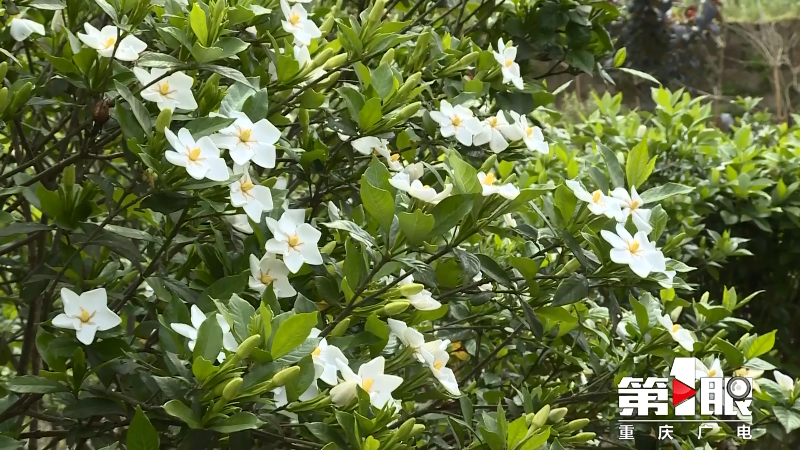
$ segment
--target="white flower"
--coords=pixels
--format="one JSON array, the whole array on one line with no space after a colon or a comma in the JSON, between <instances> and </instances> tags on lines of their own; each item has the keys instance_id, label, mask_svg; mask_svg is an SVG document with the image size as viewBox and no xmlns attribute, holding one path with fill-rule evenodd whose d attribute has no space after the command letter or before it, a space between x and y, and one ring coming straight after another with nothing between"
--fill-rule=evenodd
<instances>
[{"instance_id":1,"label":"white flower","mask_svg":"<svg viewBox=\"0 0 800 450\"><path fill-rule=\"evenodd\" d=\"M481 124L481 132L474 136L473 141L473 145L482 145L489 143L490 150L495 153L501 152L508 147L508 143L500 130L504 126L508 126L508 123L502 113L501 111L495 116L486 118Z\"/></svg>"},{"instance_id":2,"label":"white flower","mask_svg":"<svg viewBox=\"0 0 800 450\"><path fill-rule=\"evenodd\" d=\"M323 261L317 244L322 234L309 224L304 223L304 209L286 209L279 221L266 217L268 227L273 234L273 238L266 243L266 251L283 255L283 261L292 273L297 273L304 263L312 265L322 265Z\"/></svg>"},{"instance_id":3,"label":"white flower","mask_svg":"<svg viewBox=\"0 0 800 450\"><path fill-rule=\"evenodd\" d=\"M24 40L34 33L41 35L46 35L45 30L43 25L32 20L13 17L9 25L10 33L13 39L19 42Z\"/></svg>"},{"instance_id":4,"label":"white flower","mask_svg":"<svg viewBox=\"0 0 800 450\"><path fill-rule=\"evenodd\" d=\"M544 154L549 154L549 145L544 139L541 129L537 126L529 126L526 117L510 110L511 117L515 120L514 124L499 127L504 136L508 139L513 141L522 139L529 150L534 150Z\"/></svg>"},{"instance_id":5,"label":"white flower","mask_svg":"<svg viewBox=\"0 0 800 450\"><path fill-rule=\"evenodd\" d=\"M301 4L295 4L290 8L288 3L284 0L281 0L280 3L282 11L286 20L281 21L284 31L293 35L296 41L301 44L307 46L311 44L312 39L321 37L321 32L315 23L309 19L306 11Z\"/></svg>"},{"instance_id":6,"label":"white flower","mask_svg":"<svg viewBox=\"0 0 800 450\"><path fill-rule=\"evenodd\" d=\"M117 44L117 40L122 33L115 26L107 25L100 31L87 22L84 23L85 34L78 32L77 37L86 45L96 50L100 56L109 58L113 55L116 59L123 61L135 61L139 58L139 54L147 49L147 44L133 35L129 34L126 36Z\"/></svg>"},{"instance_id":7,"label":"white flower","mask_svg":"<svg viewBox=\"0 0 800 450\"><path fill-rule=\"evenodd\" d=\"M76 330L76 338L85 345L90 345L94 339L97 331L105 331L118 326L121 322L121 318L107 307L107 294L105 288L100 288L78 294L66 288L61 288L61 297L64 313L58 314L52 321L52 325L59 328Z\"/></svg>"},{"instance_id":8,"label":"white flower","mask_svg":"<svg viewBox=\"0 0 800 450\"><path fill-rule=\"evenodd\" d=\"M339 348L333 345L328 344L327 339L323 338L319 342L318 347L311 353L313 362L315 369L315 379L320 379L331 386L337 385L337 373L339 369L338 361L348 365L348 360ZM319 336L321 332L319 329L313 328L308 338L315 338Z\"/></svg>"},{"instance_id":9,"label":"white flower","mask_svg":"<svg viewBox=\"0 0 800 450\"><path fill-rule=\"evenodd\" d=\"M653 230L649 222L651 214L651 210L642 208L644 202L638 194L635 187L631 187L630 195L624 188L616 188L611 192L611 196L619 201L622 209L622 213L619 217L618 221L624 222L630 215L638 230L649 234Z\"/></svg>"},{"instance_id":10,"label":"white flower","mask_svg":"<svg viewBox=\"0 0 800 450\"><path fill-rule=\"evenodd\" d=\"M601 234L604 239L612 245L610 256L611 260L616 263L629 265L632 271L642 278L646 278L651 272L662 272L666 270L665 259L662 253L655 248L654 244L648 241L647 233L640 231L633 236L627 231L623 225L618 223L616 227L617 235L607 230L601 230Z\"/></svg>"},{"instance_id":11,"label":"white flower","mask_svg":"<svg viewBox=\"0 0 800 450\"><path fill-rule=\"evenodd\" d=\"M299 46L295 45L293 48L294 59L298 62L300 69L303 70L308 65L312 63L312 59L308 47L304 45ZM305 76L307 78L313 80L317 79L325 75L325 70L321 67L317 67Z\"/></svg>"},{"instance_id":12,"label":"white flower","mask_svg":"<svg viewBox=\"0 0 800 450\"><path fill-rule=\"evenodd\" d=\"M482 196L488 196L497 194L509 200L514 200L519 195L520 191L517 187L509 183L502 185L495 185L494 183L496 180L494 173L489 173L479 172L477 176L482 188Z\"/></svg>"},{"instance_id":13,"label":"white flower","mask_svg":"<svg viewBox=\"0 0 800 450\"><path fill-rule=\"evenodd\" d=\"M523 81L521 77L519 64L515 62L515 60L517 53L517 47L511 45L507 46L504 43L502 37L498 41L498 48L496 52L493 52L495 59L501 66L501 70L504 84L512 83L519 89L523 89Z\"/></svg>"},{"instance_id":14,"label":"white flower","mask_svg":"<svg viewBox=\"0 0 800 450\"><path fill-rule=\"evenodd\" d=\"M198 105L191 91L194 82L193 78L181 72L177 72L163 78L159 79L167 73L167 69L161 69L155 68L148 72L144 69L135 66L133 71L138 80L142 85L147 87L142 90L141 95L143 99L157 103L160 110L169 109L173 110L180 109L189 111L197 109ZM154 82L157 78L160 81Z\"/></svg>"},{"instance_id":15,"label":"white flower","mask_svg":"<svg viewBox=\"0 0 800 450\"><path fill-rule=\"evenodd\" d=\"M340 211L339 209L333 201L329 201L327 205L327 207L331 220L339 220L341 217Z\"/></svg>"},{"instance_id":16,"label":"white flower","mask_svg":"<svg viewBox=\"0 0 800 450\"><path fill-rule=\"evenodd\" d=\"M237 208L242 207L248 216L256 223L260 223L263 212L270 211L274 208L271 193L269 188L265 186L254 184L248 172L248 164L243 166L234 165L234 174L239 174L242 176L230 185L230 197L231 205Z\"/></svg>"},{"instance_id":17,"label":"white flower","mask_svg":"<svg viewBox=\"0 0 800 450\"><path fill-rule=\"evenodd\" d=\"M252 234L253 230L249 222L247 214L238 214L236 215L231 215L225 216L226 219L236 230L246 234Z\"/></svg>"},{"instance_id":18,"label":"white flower","mask_svg":"<svg viewBox=\"0 0 800 450\"><path fill-rule=\"evenodd\" d=\"M456 378L452 370L446 366L449 359L449 355L445 350L437 349L430 351L423 347L420 352L425 362L429 367L433 374L450 394L457 396L461 395Z\"/></svg>"},{"instance_id":19,"label":"white flower","mask_svg":"<svg viewBox=\"0 0 800 450\"><path fill-rule=\"evenodd\" d=\"M710 367L706 367L704 363L700 360L696 358L696 379L705 378L715 378L717 377L722 378L724 375L718 358L715 358Z\"/></svg>"},{"instance_id":20,"label":"white flower","mask_svg":"<svg viewBox=\"0 0 800 450\"><path fill-rule=\"evenodd\" d=\"M418 163L411 164L407 166L402 170L408 177L410 182L419 179L423 176L424 172L424 166L422 162L416 162Z\"/></svg>"},{"instance_id":21,"label":"white flower","mask_svg":"<svg viewBox=\"0 0 800 450\"><path fill-rule=\"evenodd\" d=\"M264 168L274 168L276 164L276 149L274 144L278 141L281 135L280 131L266 119L262 119L254 124L247 115L241 112L232 112L229 117L235 119L234 123L223 129L219 133L210 137L219 148L229 150L230 157L237 164L242 165L252 160L257 165Z\"/></svg>"},{"instance_id":22,"label":"white flower","mask_svg":"<svg viewBox=\"0 0 800 450\"><path fill-rule=\"evenodd\" d=\"M486 283L484 284L478 286L478 287L480 291L492 291L493 287L491 283ZM473 282L477 282L481 280L482 279L482 275L479 271L472 279Z\"/></svg>"},{"instance_id":23,"label":"white flower","mask_svg":"<svg viewBox=\"0 0 800 450\"><path fill-rule=\"evenodd\" d=\"M506 225L513 228L516 228L517 224L517 223L512 214L508 213L503 215L503 220Z\"/></svg>"},{"instance_id":24,"label":"white flower","mask_svg":"<svg viewBox=\"0 0 800 450\"><path fill-rule=\"evenodd\" d=\"M442 100L440 106L440 111L430 111L430 117L440 125L442 137L450 137L455 135L458 142L464 145L472 145L474 136L481 133L482 129L480 121L474 117L472 111L461 105L452 106L448 101Z\"/></svg>"},{"instance_id":25,"label":"white flower","mask_svg":"<svg viewBox=\"0 0 800 450\"><path fill-rule=\"evenodd\" d=\"M426 349L431 352L441 349L446 350L451 341L437 339L426 343L422 334L418 331L410 327L404 322L388 318L388 324L391 332L406 346L412 349L414 356L421 362L425 362L421 352L422 349Z\"/></svg>"},{"instance_id":26,"label":"white flower","mask_svg":"<svg viewBox=\"0 0 800 450\"><path fill-rule=\"evenodd\" d=\"M64 13L60 10L54 12L52 20L50 26L52 31L58 33L64 28L65 24L63 14Z\"/></svg>"},{"instance_id":27,"label":"white flower","mask_svg":"<svg viewBox=\"0 0 800 450\"><path fill-rule=\"evenodd\" d=\"M680 344L685 349L691 352L693 350L694 338L691 332L683 328L678 324L673 324L671 317L667 314L666 314L658 318L658 322L667 330L674 340Z\"/></svg>"},{"instance_id":28,"label":"white flower","mask_svg":"<svg viewBox=\"0 0 800 450\"><path fill-rule=\"evenodd\" d=\"M179 334L189 339L188 345L190 350L194 350L200 327L207 318L203 312L196 305L192 305L191 310L191 324L175 323L171 324L171 328ZM216 313L215 318L223 334L223 348L231 352L235 352L239 346L231 331L230 326L221 314ZM223 362L226 357L225 352L220 352L217 358L218 362Z\"/></svg>"},{"instance_id":29,"label":"white flower","mask_svg":"<svg viewBox=\"0 0 800 450\"><path fill-rule=\"evenodd\" d=\"M280 387L276 388L271 391L274 395L273 400L277 408L280 408L288 404L288 397L285 385ZM313 399L320 393L315 379L309 386L298 398L299 401L307 401Z\"/></svg>"},{"instance_id":30,"label":"white flower","mask_svg":"<svg viewBox=\"0 0 800 450\"><path fill-rule=\"evenodd\" d=\"M622 212L619 201L613 197L609 197L604 194L599 189L589 193L577 180L567 180L566 184L573 192L577 199L589 203L588 208L594 215L604 215L610 218L614 218L621 222Z\"/></svg>"},{"instance_id":31,"label":"white flower","mask_svg":"<svg viewBox=\"0 0 800 450\"><path fill-rule=\"evenodd\" d=\"M344 406L351 402L357 395L357 386L361 387L369 396L371 404L377 408L382 408L394 400L391 393L403 383L403 379L397 376L384 374L385 359L380 355L371 361L360 366L357 374L352 371L348 365L341 361L337 361L338 366L344 380L331 389L331 397L333 402L339 406Z\"/></svg>"},{"instance_id":32,"label":"white flower","mask_svg":"<svg viewBox=\"0 0 800 450\"><path fill-rule=\"evenodd\" d=\"M205 136L196 141L187 129L181 128L176 136L171 130L165 128L165 135L168 141L175 151L165 151L165 157L170 163L186 168L187 173L196 180L207 178L214 181L225 181L229 179L229 172L224 160L220 158L220 152L209 137Z\"/></svg>"},{"instance_id":33,"label":"white flower","mask_svg":"<svg viewBox=\"0 0 800 450\"><path fill-rule=\"evenodd\" d=\"M297 293L289 281L288 278L289 271L284 262L267 253L260 261L255 255L251 254L249 258L251 275L249 279L249 287L262 294L271 283L274 292L277 298L293 297Z\"/></svg>"},{"instance_id":34,"label":"white flower","mask_svg":"<svg viewBox=\"0 0 800 450\"><path fill-rule=\"evenodd\" d=\"M794 388L794 380L790 377L784 374L777 370L772 371L776 382L780 388L787 396L791 394Z\"/></svg>"},{"instance_id":35,"label":"white flower","mask_svg":"<svg viewBox=\"0 0 800 450\"><path fill-rule=\"evenodd\" d=\"M399 172L389 179L389 183L396 188L407 193L411 196L428 203L438 204L442 200L450 195L453 187L452 184L447 183L441 193L437 193L437 191L428 185L424 185L418 180L411 181L408 173L403 172Z\"/></svg>"},{"instance_id":36,"label":"white flower","mask_svg":"<svg viewBox=\"0 0 800 450\"><path fill-rule=\"evenodd\" d=\"M434 310L438 309L442 306L441 303L433 299L431 291L424 289L420 292L406 297L410 303L415 309L424 311L429 310ZM412 284L414 281L413 275L410 275L398 282L397 286ZM401 269L400 274L401 278L405 273L405 271Z\"/></svg>"},{"instance_id":37,"label":"white flower","mask_svg":"<svg viewBox=\"0 0 800 450\"><path fill-rule=\"evenodd\" d=\"M351 144L354 150L364 155L371 155L375 153L389 160L393 159L392 158L387 146L390 142L388 140L371 136L367 136L354 140Z\"/></svg>"}]
</instances>

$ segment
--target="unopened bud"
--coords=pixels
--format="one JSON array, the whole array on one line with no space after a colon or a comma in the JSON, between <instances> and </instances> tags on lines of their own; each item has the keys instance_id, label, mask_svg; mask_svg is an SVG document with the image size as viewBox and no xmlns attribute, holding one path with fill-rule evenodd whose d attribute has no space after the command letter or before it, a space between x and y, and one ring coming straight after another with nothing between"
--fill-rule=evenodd
<instances>
[{"instance_id":1,"label":"unopened bud","mask_svg":"<svg viewBox=\"0 0 800 450\"><path fill-rule=\"evenodd\" d=\"M106 123L109 119L110 116L109 111L109 104L105 99L101 99L94 104L93 111L93 117L95 124L101 125Z\"/></svg>"},{"instance_id":2,"label":"unopened bud","mask_svg":"<svg viewBox=\"0 0 800 450\"><path fill-rule=\"evenodd\" d=\"M405 300L398 301L394 301L389 303L384 306L383 311L387 316L392 316L400 314L406 310L410 306L410 302Z\"/></svg>"},{"instance_id":3,"label":"unopened bud","mask_svg":"<svg viewBox=\"0 0 800 450\"><path fill-rule=\"evenodd\" d=\"M391 48L385 52L380 61L380 64L384 64L390 65L392 61L393 62L395 54L395 52L394 48Z\"/></svg>"},{"instance_id":4,"label":"unopened bud","mask_svg":"<svg viewBox=\"0 0 800 450\"><path fill-rule=\"evenodd\" d=\"M535 415L534 413L529 413L525 415L526 421L526 426L530 426L532 422Z\"/></svg>"},{"instance_id":5,"label":"unopened bud","mask_svg":"<svg viewBox=\"0 0 800 450\"><path fill-rule=\"evenodd\" d=\"M567 424L566 431L570 432L579 430L589 424L590 420L587 418L583 418L579 419L576 419L572 421Z\"/></svg>"},{"instance_id":6,"label":"unopened bud","mask_svg":"<svg viewBox=\"0 0 800 450\"><path fill-rule=\"evenodd\" d=\"M283 386L295 378L301 371L300 367L296 366L293 366L282 370L275 375L272 380L274 387L279 387Z\"/></svg>"},{"instance_id":7,"label":"unopened bud","mask_svg":"<svg viewBox=\"0 0 800 450\"><path fill-rule=\"evenodd\" d=\"M462 68L468 66L473 63L477 61L479 59L480 53L476 51L469 54L463 57L457 62L456 66Z\"/></svg>"},{"instance_id":8,"label":"unopened bud","mask_svg":"<svg viewBox=\"0 0 800 450\"><path fill-rule=\"evenodd\" d=\"M70 191L73 187L75 182L75 165L70 165L64 169L63 176L63 184L66 189Z\"/></svg>"},{"instance_id":9,"label":"unopened bud","mask_svg":"<svg viewBox=\"0 0 800 450\"><path fill-rule=\"evenodd\" d=\"M237 397L241 390L243 383L243 379L240 377L236 377L229 381L223 390L222 397L225 401L229 401Z\"/></svg>"},{"instance_id":10,"label":"unopened bud","mask_svg":"<svg viewBox=\"0 0 800 450\"><path fill-rule=\"evenodd\" d=\"M537 429L542 427L546 422L548 418L551 409L549 405L546 405L540 409L534 416L532 421L532 425Z\"/></svg>"},{"instance_id":11,"label":"unopened bud","mask_svg":"<svg viewBox=\"0 0 800 450\"><path fill-rule=\"evenodd\" d=\"M413 431L415 424L415 418L411 418L407 420L402 424L401 424L396 433L398 441L402 441L408 438Z\"/></svg>"},{"instance_id":12,"label":"unopened bud","mask_svg":"<svg viewBox=\"0 0 800 450\"><path fill-rule=\"evenodd\" d=\"M423 284L414 283L405 284L399 287L399 291L402 295L407 297L413 295L420 293L424 288Z\"/></svg>"},{"instance_id":13,"label":"unopened bud","mask_svg":"<svg viewBox=\"0 0 800 450\"><path fill-rule=\"evenodd\" d=\"M379 23L385 11L385 0L376 0L372 8L368 17L368 24L370 27L375 24Z\"/></svg>"},{"instance_id":14,"label":"unopened bud","mask_svg":"<svg viewBox=\"0 0 800 450\"><path fill-rule=\"evenodd\" d=\"M414 116L419 110L421 106L421 102L416 102L406 106L402 109L398 115L399 120L405 120L410 118Z\"/></svg>"},{"instance_id":15,"label":"unopened bud","mask_svg":"<svg viewBox=\"0 0 800 450\"><path fill-rule=\"evenodd\" d=\"M157 118L155 126L157 133L163 134L165 129L169 128L172 120L172 111L169 107L160 112Z\"/></svg>"},{"instance_id":16,"label":"unopened bud","mask_svg":"<svg viewBox=\"0 0 800 450\"><path fill-rule=\"evenodd\" d=\"M7 87L3 87L0 91L0 113L2 113L7 105L8 103L8 89Z\"/></svg>"},{"instance_id":17,"label":"unopened bud","mask_svg":"<svg viewBox=\"0 0 800 450\"><path fill-rule=\"evenodd\" d=\"M425 425L421 424L414 424L412 428L411 432L408 437L411 438L415 437L422 433L425 429Z\"/></svg>"},{"instance_id":18,"label":"unopened bud","mask_svg":"<svg viewBox=\"0 0 800 450\"><path fill-rule=\"evenodd\" d=\"M326 48L315 56L312 61L312 67L315 68L322 66L324 64L333 56L334 52L331 47Z\"/></svg>"},{"instance_id":19,"label":"unopened bud","mask_svg":"<svg viewBox=\"0 0 800 450\"><path fill-rule=\"evenodd\" d=\"M568 437L562 438L561 440L566 443L584 443L596 438L596 433L592 432L583 432L576 435Z\"/></svg>"},{"instance_id":20,"label":"unopened bud","mask_svg":"<svg viewBox=\"0 0 800 450\"><path fill-rule=\"evenodd\" d=\"M343 53L332 57L325 62L322 66L324 70L329 71L337 68L344 64L347 60L347 54Z\"/></svg>"},{"instance_id":21,"label":"unopened bud","mask_svg":"<svg viewBox=\"0 0 800 450\"><path fill-rule=\"evenodd\" d=\"M7 73L8 67L8 63L4 61L5 62L0 63L0 81L2 81L5 77Z\"/></svg>"},{"instance_id":22,"label":"unopened bud","mask_svg":"<svg viewBox=\"0 0 800 450\"><path fill-rule=\"evenodd\" d=\"M551 410L548 419L551 423L557 423L564 419L564 418L568 412L568 408L562 407Z\"/></svg>"},{"instance_id":23,"label":"unopened bud","mask_svg":"<svg viewBox=\"0 0 800 450\"><path fill-rule=\"evenodd\" d=\"M336 337L343 336L346 331L349 327L351 320L349 316L340 322L333 328L329 334L332 337Z\"/></svg>"},{"instance_id":24,"label":"unopened bud","mask_svg":"<svg viewBox=\"0 0 800 450\"><path fill-rule=\"evenodd\" d=\"M332 14L327 17L319 27L319 29L321 32L323 36L329 33L332 29L335 22L334 23L334 18Z\"/></svg>"},{"instance_id":25,"label":"unopened bud","mask_svg":"<svg viewBox=\"0 0 800 450\"><path fill-rule=\"evenodd\" d=\"M496 154L492 154L482 165L479 170L479 171L487 173L489 172L496 162L497 158Z\"/></svg>"},{"instance_id":26,"label":"unopened bud","mask_svg":"<svg viewBox=\"0 0 800 450\"><path fill-rule=\"evenodd\" d=\"M416 72L408 77L402 86L398 90L397 94L397 98L402 99L407 95L415 88L419 85L422 76L421 72Z\"/></svg>"},{"instance_id":27,"label":"unopened bud","mask_svg":"<svg viewBox=\"0 0 800 450\"><path fill-rule=\"evenodd\" d=\"M255 348L257 348L261 341L261 334L256 334L244 340L238 347L235 356L240 360L247 359Z\"/></svg>"}]
</instances>

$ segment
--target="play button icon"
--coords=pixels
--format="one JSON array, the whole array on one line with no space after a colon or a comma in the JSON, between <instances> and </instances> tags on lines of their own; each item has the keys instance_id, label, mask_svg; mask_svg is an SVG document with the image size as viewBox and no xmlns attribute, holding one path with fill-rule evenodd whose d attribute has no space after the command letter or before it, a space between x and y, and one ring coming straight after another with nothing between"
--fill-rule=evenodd
<instances>
[{"instance_id":1,"label":"play button icon","mask_svg":"<svg viewBox=\"0 0 800 450\"><path fill-rule=\"evenodd\" d=\"M672 403L674 407L682 403L691 398L696 394L696 390L690 387L677 379L673 378L672 381Z\"/></svg>"}]
</instances>

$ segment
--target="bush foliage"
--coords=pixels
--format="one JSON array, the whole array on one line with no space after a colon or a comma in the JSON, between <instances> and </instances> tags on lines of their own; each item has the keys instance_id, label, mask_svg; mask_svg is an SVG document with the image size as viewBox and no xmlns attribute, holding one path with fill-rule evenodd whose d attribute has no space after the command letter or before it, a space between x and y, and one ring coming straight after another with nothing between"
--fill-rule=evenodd
<instances>
[{"instance_id":1,"label":"bush foliage","mask_svg":"<svg viewBox=\"0 0 800 450\"><path fill-rule=\"evenodd\" d=\"M794 230L793 131L744 121L732 137L706 126L711 107L680 92L655 89L656 114L620 114L620 97L598 99L599 111L573 127L561 124L545 80L554 73L596 73L605 78L625 61L605 30L618 13L613 3L599 1L464 2L286 2L264 1L23 0L5 3L0 103L3 151L0 175L5 210L0 215L4 384L0 404L0 446L38 448L248 448L403 449L410 448L564 449L616 443L616 385L623 376L667 376L675 356L696 356L698 369L711 376L741 374L758 379L753 404L754 439L775 440L800 427L799 383L777 371L776 334L766 321L752 322L752 306L767 301L754 283L728 283L726 263L748 255L746 237L717 230L754 225L761 230ZM686 449L745 443L727 423L698 436L696 423L676 426L674 445ZM637 449L658 445L647 425L636 432Z\"/></svg>"}]
</instances>

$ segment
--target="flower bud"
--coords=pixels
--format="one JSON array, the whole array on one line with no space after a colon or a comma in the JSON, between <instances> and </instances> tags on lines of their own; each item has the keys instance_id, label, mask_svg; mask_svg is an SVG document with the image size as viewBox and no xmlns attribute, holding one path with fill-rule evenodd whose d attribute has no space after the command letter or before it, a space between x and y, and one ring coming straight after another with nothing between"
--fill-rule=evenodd
<instances>
[{"instance_id":1,"label":"flower bud","mask_svg":"<svg viewBox=\"0 0 800 450\"><path fill-rule=\"evenodd\" d=\"M397 117L401 120L406 120L414 116L419 110L421 106L421 102L415 102L404 107L399 113Z\"/></svg>"},{"instance_id":2,"label":"flower bud","mask_svg":"<svg viewBox=\"0 0 800 450\"><path fill-rule=\"evenodd\" d=\"M329 334L332 337L336 337L343 336L349 326L351 321L350 317L347 317L340 322L333 328Z\"/></svg>"},{"instance_id":3,"label":"flower bud","mask_svg":"<svg viewBox=\"0 0 800 450\"><path fill-rule=\"evenodd\" d=\"M394 48L391 48L385 52L380 61L380 64L384 64L384 63L388 65L394 60L395 52Z\"/></svg>"},{"instance_id":4,"label":"flower bud","mask_svg":"<svg viewBox=\"0 0 800 450\"><path fill-rule=\"evenodd\" d=\"M323 50L323 51L318 53L313 59L311 63L312 67L315 68L322 66L324 64L333 56L334 52L332 48L328 47Z\"/></svg>"},{"instance_id":5,"label":"flower bud","mask_svg":"<svg viewBox=\"0 0 800 450\"><path fill-rule=\"evenodd\" d=\"M397 98L401 100L407 95L414 89L418 86L421 80L421 72L416 72L409 76L401 87L397 90Z\"/></svg>"},{"instance_id":6,"label":"flower bud","mask_svg":"<svg viewBox=\"0 0 800 450\"><path fill-rule=\"evenodd\" d=\"M347 53L343 53L332 57L325 62L322 66L324 70L329 71L337 68L344 64L347 60Z\"/></svg>"},{"instance_id":7,"label":"flower bud","mask_svg":"<svg viewBox=\"0 0 800 450\"><path fill-rule=\"evenodd\" d=\"M243 384L243 380L241 377L237 377L230 380L227 384L223 390L222 395L223 400L229 401L235 398L240 392Z\"/></svg>"},{"instance_id":8,"label":"flower bud","mask_svg":"<svg viewBox=\"0 0 800 450\"><path fill-rule=\"evenodd\" d=\"M549 416L551 410L550 405L546 405L540 409L534 416L532 420L532 425L537 429L542 427L546 422Z\"/></svg>"},{"instance_id":9,"label":"flower bud","mask_svg":"<svg viewBox=\"0 0 800 450\"><path fill-rule=\"evenodd\" d=\"M551 423L557 423L564 419L564 418L568 412L568 408L562 407L551 410L548 419Z\"/></svg>"},{"instance_id":10,"label":"flower bud","mask_svg":"<svg viewBox=\"0 0 800 450\"><path fill-rule=\"evenodd\" d=\"M70 190L73 188L75 181L75 165L70 165L64 169L63 176L63 184L66 190Z\"/></svg>"},{"instance_id":11,"label":"flower bud","mask_svg":"<svg viewBox=\"0 0 800 450\"><path fill-rule=\"evenodd\" d=\"M422 433L425 429L425 425L421 424L417 424L413 425L412 430L409 436L409 438L415 437Z\"/></svg>"},{"instance_id":12,"label":"flower bud","mask_svg":"<svg viewBox=\"0 0 800 450\"><path fill-rule=\"evenodd\" d=\"M161 134L163 134L165 129L169 128L172 120L172 111L169 107L160 112L157 118L155 125L156 131Z\"/></svg>"},{"instance_id":13,"label":"flower bud","mask_svg":"<svg viewBox=\"0 0 800 450\"><path fill-rule=\"evenodd\" d=\"M415 418L411 418L407 420L402 424L401 424L396 433L398 441L401 441L409 437L412 432L415 425Z\"/></svg>"},{"instance_id":14,"label":"flower bud","mask_svg":"<svg viewBox=\"0 0 800 450\"><path fill-rule=\"evenodd\" d=\"M420 293L424 289L423 285L416 283L403 284L405 285L400 286L399 291L402 295L407 297L413 295Z\"/></svg>"},{"instance_id":15,"label":"flower bud","mask_svg":"<svg viewBox=\"0 0 800 450\"><path fill-rule=\"evenodd\" d=\"M3 87L0 91L0 113L2 113L8 103L8 89L7 87Z\"/></svg>"},{"instance_id":16,"label":"flower bud","mask_svg":"<svg viewBox=\"0 0 800 450\"><path fill-rule=\"evenodd\" d=\"M275 375L272 380L274 387L279 387L283 386L298 376L301 370L299 366L293 366L282 370Z\"/></svg>"},{"instance_id":17,"label":"flower bud","mask_svg":"<svg viewBox=\"0 0 800 450\"><path fill-rule=\"evenodd\" d=\"M587 418L583 418L579 419L576 419L572 421L567 424L566 431L570 432L579 430L589 424L590 420Z\"/></svg>"},{"instance_id":18,"label":"flower bud","mask_svg":"<svg viewBox=\"0 0 800 450\"><path fill-rule=\"evenodd\" d=\"M584 443L590 441L596 437L596 433L592 432L583 432L576 435L568 437L562 438L561 441L565 443Z\"/></svg>"},{"instance_id":19,"label":"flower bud","mask_svg":"<svg viewBox=\"0 0 800 450\"><path fill-rule=\"evenodd\" d=\"M334 23L334 18L332 14L327 17L319 27L319 29L324 37L327 34L332 30Z\"/></svg>"},{"instance_id":20,"label":"flower bud","mask_svg":"<svg viewBox=\"0 0 800 450\"><path fill-rule=\"evenodd\" d=\"M479 59L480 53L476 51L464 56L457 62L456 67L465 67L475 62Z\"/></svg>"},{"instance_id":21,"label":"flower bud","mask_svg":"<svg viewBox=\"0 0 800 450\"><path fill-rule=\"evenodd\" d=\"M330 390L330 395L332 402L338 406L345 406L354 401L357 396L357 388L358 384L354 381L353 381L339 383Z\"/></svg>"},{"instance_id":22,"label":"flower bud","mask_svg":"<svg viewBox=\"0 0 800 450\"><path fill-rule=\"evenodd\" d=\"M2 81L5 77L7 73L8 67L8 63L4 61L5 62L0 63L0 81Z\"/></svg>"},{"instance_id":23,"label":"flower bud","mask_svg":"<svg viewBox=\"0 0 800 450\"><path fill-rule=\"evenodd\" d=\"M378 23L379 23L385 11L385 0L376 0L369 14L367 22L369 28Z\"/></svg>"},{"instance_id":24,"label":"flower bud","mask_svg":"<svg viewBox=\"0 0 800 450\"><path fill-rule=\"evenodd\" d=\"M400 314L406 310L410 306L410 302L405 300L398 301L394 301L389 303L384 306L383 310L384 314L389 315L387 316L392 316Z\"/></svg>"},{"instance_id":25,"label":"flower bud","mask_svg":"<svg viewBox=\"0 0 800 450\"><path fill-rule=\"evenodd\" d=\"M497 158L496 154L492 154L482 165L479 170L480 171L488 173L492 168L496 162Z\"/></svg>"},{"instance_id":26,"label":"flower bud","mask_svg":"<svg viewBox=\"0 0 800 450\"><path fill-rule=\"evenodd\" d=\"M235 356L240 360L247 359L255 348L257 348L261 341L261 334L256 334L246 339L241 343L237 349Z\"/></svg>"}]
</instances>

